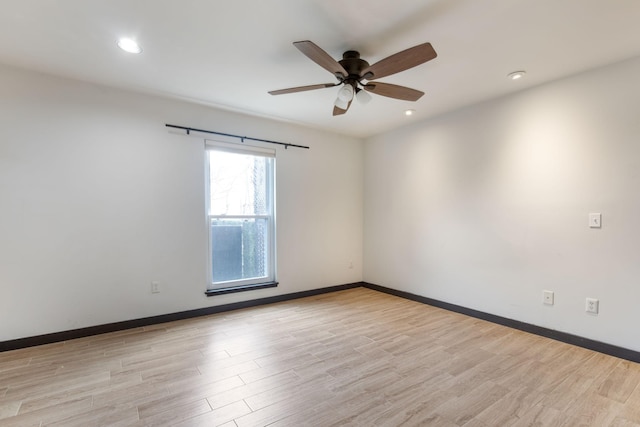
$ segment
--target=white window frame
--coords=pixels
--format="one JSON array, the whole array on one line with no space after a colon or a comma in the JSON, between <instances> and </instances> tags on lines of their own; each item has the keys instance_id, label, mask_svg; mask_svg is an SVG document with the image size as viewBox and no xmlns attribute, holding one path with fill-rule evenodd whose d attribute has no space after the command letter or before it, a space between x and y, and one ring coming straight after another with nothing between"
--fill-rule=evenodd
<instances>
[{"instance_id":1,"label":"white window frame","mask_svg":"<svg viewBox=\"0 0 640 427\"><path fill-rule=\"evenodd\" d=\"M238 288L257 287L276 284L276 252L275 187L276 151L271 148L212 140L205 140L205 179L208 252L207 273L207 290L220 290ZM267 165L266 177L267 187L267 214L255 215L210 215L210 172L209 151L218 151L264 157L272 159ZM267 274L264 276L245 279L220 282L213 282L213 244L211 236L211 223L217 219L237 219L241 220L254 219L267 219L267 255L266 264Z\"/></svg>"}]
</instances>

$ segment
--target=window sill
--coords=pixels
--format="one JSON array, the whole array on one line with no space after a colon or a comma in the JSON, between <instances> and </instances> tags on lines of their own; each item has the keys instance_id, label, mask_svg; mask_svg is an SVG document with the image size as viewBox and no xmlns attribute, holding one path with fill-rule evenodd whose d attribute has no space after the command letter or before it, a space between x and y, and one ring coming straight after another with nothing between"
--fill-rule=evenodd
<instances>
[{"instance_id":1,"label":"window sill","mask_svg":"<svg viewBox=\"0 0 640 427\"><path fill-rule=\"evenodd\" d=\"M228 287L215 289L209 289L205 291L205 295L209 296L213 296L234 293L268 288L277 287L279 282L268 282L256 284L237 286Z\"/></svg>"}]
</instances>

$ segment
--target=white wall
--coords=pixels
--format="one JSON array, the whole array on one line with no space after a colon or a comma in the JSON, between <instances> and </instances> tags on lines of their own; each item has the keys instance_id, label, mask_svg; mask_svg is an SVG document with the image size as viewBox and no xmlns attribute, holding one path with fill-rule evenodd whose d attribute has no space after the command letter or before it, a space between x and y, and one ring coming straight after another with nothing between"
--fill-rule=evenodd
<instances>
[{"instance_id":1,"label":"white wall","mask_svg":"<svg viewBox=\"0 0 640 427\"><path fill-rule=\"evenodd\" d=\"M0 341L336 285L362 281L363 147L359 140L186 103L132 93L0 66ZM207 298L204 294L206 283L207 232L204 211L203 139L169 134L165 122L311 146L311 150L277 148L278 278L281 284L275 288ZM150 282L160 281L161 294L150 294Z\"/></svg>"},{"instance_id":2,"label":"white wall","mask_svg":"<svg viewBox=\"0 0 640 427\"><path fill-rule=\"evenodd\" d=\"M589 72L446 115L370 139L365 145L365 281L557 330L640 351L640 213L640 58ZM600 299L599 316L585 314L585 297ZM602 229L588 228L588 212L602 212ZM555 306L542 305L542 289L555 291Z\"/></svg>"}]
</instances>

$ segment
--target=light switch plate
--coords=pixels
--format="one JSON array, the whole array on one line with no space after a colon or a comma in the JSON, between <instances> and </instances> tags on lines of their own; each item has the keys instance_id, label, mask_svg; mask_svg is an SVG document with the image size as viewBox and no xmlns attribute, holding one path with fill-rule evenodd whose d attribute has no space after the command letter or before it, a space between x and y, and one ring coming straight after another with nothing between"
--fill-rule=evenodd
<instances>
[{"instance_id":1,"label":"light switch plate","mask_svg":"<svg viewBox=\"0 0 640 427\"><path fill-rule=\"evenodd\" d=\"M592 228L601 228L601 213L589 213L589 227Z\"/></svg>"}]
</instances>

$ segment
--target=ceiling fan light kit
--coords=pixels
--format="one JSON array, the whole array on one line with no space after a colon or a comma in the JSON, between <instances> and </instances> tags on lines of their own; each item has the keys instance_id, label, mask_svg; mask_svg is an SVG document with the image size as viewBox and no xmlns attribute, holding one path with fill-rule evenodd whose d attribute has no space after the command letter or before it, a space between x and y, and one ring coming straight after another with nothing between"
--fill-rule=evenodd
<instances>
[{"instance_id":1,"label":"ceiling fan light kit","mask_svg":"<svg viewBox=\"0 0 640 427\"><path fill-rule=\"evenodd\" d=\"M340 89L334 104L333 115L340 115L346 113L349 108L354 97L362 104L368 103L372 97L367 92L396 99L411 101L416 101L425 93L414 89L397 85L379 82L373 80L401 72L438 57L430 43L424 43L394 54L372 65L360 58L359 52L352 50L344 52L342 60L336 61L327 53L311 41L306 40L292 43L310 59L331 73L338 79L338 83L327 83L270 91L271 96L325 88L343 85Z\"/></svg>"},{"instance_id":2,"label":"ceiling fan light kit","mask_svg":"<svg viewBox=\"0 0 640 427\"><path fill-rule=\"evenodd\" d=\"M334 106L342 110L346 110L348 108L350 100L344 100L339 97L335 100Z\"/></svg>"},{"instance_id":3,"label":"ceiling fan light kit","mask_svg":"<svg viewBox=\"0 0 640 427\"><path fill-rule=\"evenodd\" d=\"M338 99L345 102L348 102L352 100L354 95L354 90L353 86L349 84L346 84L339 90L338 95Z\"/></svg>"},{"instance_id":4,"label":"ceiling fan light kit","mask_svg":"<svg viewBox=\"0 0 640 427\"><path fill-rule=\"evenodd\" d=\"M364 105L368 104L371 100L372 98L370 94L366 91L359 88L356 91L356 98L360 103Z\"/></svg>"}]
</instances>

